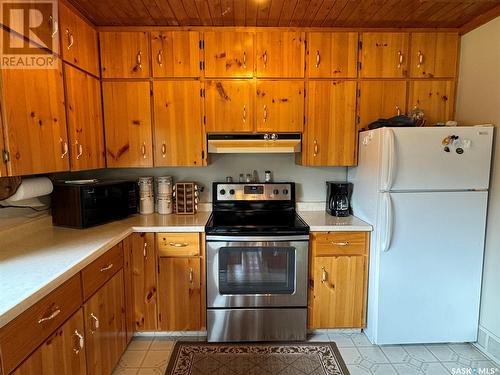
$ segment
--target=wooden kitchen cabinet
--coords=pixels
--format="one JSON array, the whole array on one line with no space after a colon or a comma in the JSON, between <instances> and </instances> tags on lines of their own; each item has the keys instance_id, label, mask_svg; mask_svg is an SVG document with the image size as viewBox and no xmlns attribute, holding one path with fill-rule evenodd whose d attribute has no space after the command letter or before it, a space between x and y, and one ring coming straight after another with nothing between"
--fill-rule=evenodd
<instances>
[{"instance_id":1,"label":"wooden kitchen cabinet","mask_svg":"<svg viewBox=\"0 0 500 375\"><path fill-rule=\"evenodd\" d=\"M256 76L268 78L300 78L304 77L305 56L305 33L297 31L267 31L256 33Z\"/></svg>"},{"instance_id":2,"label":"wooden kitchen cabinet","mask_svg":"<svg viewBox=\"0 0 500 375\"><path fill-rule=\"evenodd\" d=\"M459 44L459 37L458 33L432 32L424 32L420 33L411 33L411 47L410 76L416 78L426 78L455 77L456 75Z\"/></svg>"},{"instance_id":3,"label":"wooden kitchen cabinet","mask_svg":"<svg viewBox=\"0 0 500 375\"><path fill-rule=\"evenodd\" d=\"M1 70L4 100L3 107L5 137L7 141L9 163L8 167L11 175L20 175L39 174L69 170L69 148L67 135L62 68L60 64L58 69L5 69Z\"/></svg>"},{"instance_id":4,"label":"wooden kitchen cabinet","mask_svg":"<svg viewBox=\"0 0 500 375\"><path fill-rule=\"evenodd\" d=\"M146 32L99 32L100 41L101 69L102 78L146 78L150 76L149 65L150 67L149 38L149 34Z\"/></svg>"},{"instance_id":5,"label":"wooden kitchen cabinet","mask_svg":"<svg viewBox=\"0 0 500 375\"><path fill-rule=\"evenodd\" d=\"M370 123L381 118L389 118L397 115L406 113L406 95L407 83L403 80L372 80L368 81L361 81L359 85L358 100L358 129L367 129Z\"/></svg>"},{"instance_id":6,"label":"wooden kitchen cabinet","mask_svg":"<svg viewBox=\"0 0 500 375\"><path fill-rule=\"evenodd\" d=\"M362 36L362 41L360 53L360 62L361 60L360 75L363 78L401 78L406 77L408 68L408 46L409 34L400 32L365 32L361 34Z\"/></svg>"},{"instance_id":7,"label":"wooden kitchen cabinet","mask_svg":"<svg viewBox=\"0 0 500 375\"><path fill-rule=\"evenodd\" d=\"M127 322L128 333L133 326L133 331L156 331L157 327L157 267L155 245L154 233L133 233L123 241L125 255L124 262L125 273L124 277L125 281L125 294Z\"/></svg>"},{"instance_id":8,"label":"wooden kitchen cabinet","mask_svg":"<svg viewBox=\"0 0 500 375\"><path fill-rule=\"evenodd\" d=\"M126 337L123 270L120 270L84 304L85 328L87 363L87 375L110 375L126 347Z\"/></svg>"},{"instance_id":9,"label":"wooden kitchen cabinet","mask_svg":"<svg viewBox=\"0 0 500 375\"><path fill-rule=\"evenodd\" d=\"M367 293L369 232L317 232L311 234L311 243L309 280L309 328L363 328L366 324L366 313Z\"/></svg>"},{"instance_id":10,"label":"wooden kitchen cabinet","mask_svg":"<svg viewBox=\"0 0 500 375\"><path fill-rule=\"evenodd\" d=\"M304 81L258 80L256 90L256 130L259 132L302 132L304 120Z\"/></svg>"},{"instance_id":11,"label":"wooden kitchen cabinet","mask_svg":"<svg viewBox=\"0 0 500 375\"><path fill-rule=\"evenodd\" d=\"M58 2L59 18L59 25L61 42L61 46L60 50L64 61L73 64L91 74L99 78L98 38L97 33L94 28L77 14L76 12L63 2Z\"/></svg>"},{"instance_id":12,"label":"wooden kitchen cabinet","mask_svg":"<svg viewBox=\"0 0 500 375\"><path fill-rule=\"evenodd\" d=\"M221 81L205 81L205 98L206 132L252 132L254 129L254 118L255 84L250 80L225 80Z\"/></svg>"},{"instance_id":13,"label":"wooden kitchen cabinet","mask_svg":"<svg viewBox=\"0 0 500 375\"><path fill-rule=\"evenodd\" d=\"M308 41L307 64L308 76L311 78L357 78L358 38L358 32L311 32L307 34Z\"/></svg>"},{"instance_id":14,"label":"wooden kitchen cabinet","mask_svg":"<svg viewBox=\"0 0 500 375\"><path fill-rule=\"evenodd\" d=\"M201 72L200 55L200 33L195 31L153 31L151 34L151 40L153 77L199 77Z\"/></svg>"},{"instance_id":15,"label":"wooden kitchen cabinet","mask_svg":"<svg viewBox=\"0 0 500 375\"><path fill-rule=\"evenodd\" d=\"M307 93L308 118L306 122L301 164L308 166L347 166L356 164L357 138L357 133L355 121L356 91L356 81L309 81Z\"/></svg>"},{"instance_id":16,"label":"wooden kitchen cabinet","mask_svg":"<svg viewBox=\"0 0 500 375\"><path fill-rule=\"evenodd\" d=\"M87 170L94 169L105 168L105 156L104 133L102 118L101 86L99 80L84 72L67 64L64 64L64 73L66 89L66 108L68 127L70 150L70 167L72 171Z\"/></svg>"},{"instance_id":17,"label":"wooden kitchen cabinet","mask_svg":"<svg viewBox=\"0 0 500 375\"><path fill-rule=\"evenodd\" d=\"M454 119L455 82L451 80L422 80L418 81L413 81L410 83L409 100L409 110L416 106L424 112L427 126L434 125L438 122L444 122Z\"/></svg>"},{"instance_id":18,"label":"wooden kitchen cabinet","mask_svg":"<svg viewBox=\"0 0 500 375\"><path fill-rule=\"evenodd\" d=\"M11 375L86 375L86 357L85 348L87 336L84 331L84 322L82 309L81 308L59 328L14 371Z\"/></svg>"},{"instance_id":19,"label":"wooden kitchen cabinet","mask_svg":"<svg viewBox=\"0 0 500 375\"><path fill-rule=\"evenodd\" d=\"M157 81L153 82L154 112L155 166L202 166L204 159L204 148L202 122L203 124L203 115L201 91L201 84L197 79L188 81Z\"/></svg>"},{"instance_id":20,"label":"wooden kitchen cabinet","mask_svg":"<svg viewBox=\"0 0 500 375\"><path fill-rule=\"evenodd\" d=\"M160 295L159 302L159 329L165 331L177 331L200 330L201 324L201 261L199 257L179 258L171 258L161 257L159 261L159 291Z\"/></svg>"},{"instance_id":21,"label":"wooden kitchen cabinet","mask_svg":"<svg viewBox=\"0 0 500 375\"><path fill-rule=\"evenodd\" d=\"M103 100L107 163L107 167L153 167L151 110L150 97L150 83L133 81L123 82L109 82L103 82Z\"/></svg>"},{"instance_id":22,"label":"wooden kitchen cabinet","mask_svg":"<svg viewBox=\"0 0 500 375\"><path fill-rule=\"evenodd\" d=\"M254 33L250 32L234 31L210 31L204 32L205 72L205 77L252 77L254 69Z\"/></svg>"}]
</instances>

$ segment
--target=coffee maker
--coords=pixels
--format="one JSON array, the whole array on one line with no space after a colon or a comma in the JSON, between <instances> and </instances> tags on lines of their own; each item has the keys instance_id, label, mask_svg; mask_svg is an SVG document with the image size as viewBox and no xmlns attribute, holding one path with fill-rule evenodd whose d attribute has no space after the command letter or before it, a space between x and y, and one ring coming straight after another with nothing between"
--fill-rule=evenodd
<instances>
[{"instance_id":1,"label":"coffee maker","mask_svg":"<svg viewBox=\"0 0 500 375\"><path fill-rule=\"evenodd\" d=\"M349 216L352 212L350 202L353 187L352 183L342 182L326 182L327 187L327 191L326 210L329 214L333 216L342 217Z\"/></svg>"}]
</instances>

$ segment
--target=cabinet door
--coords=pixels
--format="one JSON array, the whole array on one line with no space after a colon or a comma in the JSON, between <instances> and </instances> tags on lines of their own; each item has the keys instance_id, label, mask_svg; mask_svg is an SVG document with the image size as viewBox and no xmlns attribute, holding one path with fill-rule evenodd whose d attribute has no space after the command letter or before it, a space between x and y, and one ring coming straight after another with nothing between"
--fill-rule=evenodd
<instances>
[{"instance_id":1,"label":"cabinet door","mask_svg":"<svg viewBox=\"0 0 500 375\"><path fill-rule=\"evenodd\" d=\"M201 72L200 67L200 37L199 32L191 31L153 31L151 35L152 63L154 77L199 77Z\"/></svg>"},{"instance_id":2,"label":"cabinet door","mask_svg":"<svg viewBox=\"0 0 500 375\"><path fill-rule=\"evenodd\" d=\"M208 132L253 132L254 106L255 88L253 82L249 80L227 80L225 81L206 81L205 86L205 96L206 128Z\"/></svg>"},{"instance_id":3,"label":"cabinet door","mask_svg":"<svg viewBox=\"0 0 500 375\"><path fill-rule=\"evenodd\" d=\"M64 60L79 67L95 76L99 76L99 67L97 33L92 26L82 19L76 13L63 3L59 1L58 5L59 9L59 18L61 38L61 52Z\"/></svg>"},{"instance_id":4,"label":"cabinet door","mask_svg":"<svg viewBox=\"0 0 500 375\"><path fill-rule=\"evenodd\" d=\"M154 233L134 233L125 240L129 242L128 247L131 251L130 256L130 267L131 275L125 277L131 277L131 282L126 282L132 289L130 290L126 289L125 293L131 302L127 309L133 317L135 327L135 331L155 331L157 328L157 268L154 235Z\"/></svg>"},{"instance_id":5,"label":"cabinet door","mask_svg":"<svg viewBox=\"0 0 500 375\"><path fill-rule=\"evenodd\" d=\"M133 289L133 267L132 263L133 259L132 234L122 241L123 255L124 290L125 317L126 339L127 345L132 340L135 329L135 325Z\"/></svg>"},{"instance_id":6,"label":"cabinet door","mask_svg":"<svg viewBox=\"0 0 500 375\"><path fill-rule=\"evenodd\" d=\"M456 73L458 53L459 37L457 33L411 33L411 64L410 73L411 77L421 78L448 77L455 77Z\"/></svg>"},{"instance_id":7,"label":"cabinet door","mask_svg":"<svg viewBox=\"0 0 500 375\"><path fill-rule=\"evenodd\" d=\"M153 85L154 99L155 143L155 166L201 166L203 162L202 154L203 150L202 111L201 85L199 81L155 81Z\"/></svg>"},{"instance_id":8,"label":"cabinet door","mask_svg":"<svg viewBox=\"0 0 500 375\"><path fill-rule=\"evenodd\" d=\"M355 122L356 87L356 81L309 81L307 94L308 116L305 129L305 142L303 146L305 154L305 165L314 166L343 166L354 165L356 162L357 134Z\"/></svg>"},{"instance_id":9,"label":"cabinet door","mask_svg":"<svg viewBox=\"0 0 500 375\"><path fill-rule=\"evenodd\" d=\"M333 33L327 32L312 32L308 34L307 68L309 77L314 78L357 78L358 37L358 33L354 32L337 32Z\"/></svg>"},{"instance_id":10,"label":"cabinet door","mask_svg":"<svg viewBox=\"0 0 500 375\"><path fill-rule=\"evenodd\" d=\"M362 34L361 65L361 77L366 78L395 78L406 77L408 66L408 33L376 32L367 32Z\"/></svg>"},{"instance_id":11,"label":"cabinet door","mask_svg":"<svg viewBox=\"0 0 500 375\"><path fill-rule=\"evenodd\" d=\"M201 309L200 258L160 258L160 272L159 276L160 294L160 330L169 331L177 331L200 330Z\"/></svg>"},{"instance_id":12,"label":"cabinet door","mask_svg":"<svg viewBox=\"0 0 500 375\"><path fill-rule=\"evenodd\" d=\"M406 81L388 80L382 80L378 81L361 81L360 83L358 112L359 110L359 129L366 129L370 123L381 118L389 118L397 115L406 113Z\"/></svg>"},{"instance_id":13,"label":"cabinet door","mask_svg":"<svg viewBox=\"0 0 500 375\"><path fill-rule=\"evenodd\" d=\"M100 83L98 79L69 65L64 64L64 68L66 89L66 108L68 124L70 151L70 163L72 171L91 169L105 168L105 157L104 134L102 118L102 108Z\"/></svg>"},{"instance_id":14,"label":"cabinet door","mask_svg":"<svg viewBox=\"0 0 500 375\"><path fill-rule=\"evenodd\" d=\"M363 256L340 256L336 257L314 257L314 290L313 315L312 324L314 328L361 328L365 326L366 286L366 258Z\"/></svg>"},{"instance_id":15,"label":"cabinet door","mask_svg":"<svg viewBox=\"0 0 500 375\"><path fill-rule=\"evenodd\" d=\"M103 82L103 94L105 131L107 162L107 167L130 167L153 166L152 145L152 128L151 119L150 82Z\"/></svg>"},{"instance_id":16,"label":"cabinet door","mask_svg":"<svg viewBox=\"0 0 500 375\"><path fill-rule=\"evenodd\" d=\"M150 76L149 71L149 37L147 32L100 32L101 70L102 78L145 78Z\"/></svg>"},{"instance_id":17,"label":"cabinet door","mask_svg":"<svg viewBox=\"0 0 500 375\"><path fill-rule=\"evenodd\" d=\"M256 130L261 131L284 132L302 132L304 119L304 85L303 81L264 81L259 80L257 83L256 98Z\"/></svg>"},{"instance_id":18,"label":"cabinet door","mask_svg":"<svg viewBox=\"0 0 500 375\"><path fill-rule=\"evenodd\" d=\"M123 272L121 269L84 304L85 324L85 331L87 339L86 347L88 375L107 375L111 374L126 346L125 310L124 299L124 287Z\"/></svg>"},{"instance_id":19,"label":"cabinet door","mask_svg":"<svg viewBox=\"0 0 500 375\"><path fill-rule=\"evenodd\" d=\"M416 106L424 112L427 126L434 125L438 122L444 122L454 119L454 108L455 86L454 81L447 81L443 80L437 81L412 81L410 84L409 104L410 108Z\"/></svg>"},{"instance_id":20,"label":"cabinet door","mask_svg":"<svg viewBox=\"0 0 500 375\"><path fill-rule=\"evenodd\" d=\"M252 77L254 68L254 58L253 33L249 32L219 31L210 31L204 33L205 54L205 77Z\"/></svg>"},{"instance_id":21,"label":"cabinet door","mask_svg":"<svg viewBox=\"0 0 500 375\"><path fill-rule=\"evenodd\" d=\"M266 32L256 32L256 74L258 77L281 78L299 78L304 77L305 51L305 32L266 31Z\"/></svg>"},{"instance_id":22,"label":"cabinet door","mask_svg":"<svg viewBox=\"0 0 500 375\"><path fill-rule=\"evenodd\" d=\"M81 308L58 329L34 352L11 374L13 375L86 375L86 364L85 345L84 322L82 309Z\"/></svg>"},{"instance_id":23,"label":"cabinet door","mask_svg":"<svg viewBox=\"0 0 500 375\"><path fill-rule=\"evenodd\" d=\"M5 135L10 156L11 175L20 175L37 174L69 170L69 147L67 139L66 118L64 102L64 93L62 69L59 65L59 69L2 69L3 83L4 105L3 109L6 122Z\"/></svg>"}]
</instances>

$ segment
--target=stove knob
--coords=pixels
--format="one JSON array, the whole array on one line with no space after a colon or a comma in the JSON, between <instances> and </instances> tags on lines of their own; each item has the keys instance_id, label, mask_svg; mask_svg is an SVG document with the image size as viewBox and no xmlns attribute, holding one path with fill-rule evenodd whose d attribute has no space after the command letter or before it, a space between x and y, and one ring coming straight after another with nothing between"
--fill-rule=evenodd
<instances>
[{"instance_id":1,"label":"stove knob","mask_svg":"<svg viewBox=\"0 0 500 375\"><path fill-rule=\"evenodd\" d=\"M226 191L223 189L221 189L219 193L221 194L219 195L225 195Z\"/></svg>"},{"instance_id":2,"label":"stove knob","mask_svg":"<svg viewBox=\"0 0 500 375\"><path fill-rule=\"evenodd\" d=\"M235 194L235 190L234 189L230 189L229 193L230 195L234 195Z\"/></svg>"},{"instance_id":3,"label":"stove knob","mask_svg":"<svg viewBox=\"0 0 500 375\"><path fill-rule=\"evenodd\" d=\"M283 193L284 195L288 195L289 192L288 189L283 189Z\"/></svg>"},{"instance_id":4,"label":"stove knob","mask_svg":"<svg viewBox=\"0 0 500 375\"><path fill-rule=\"evenodd\" d=\"M273 192L274 195L278 195L279 194L279 190L278 189L274 189Z\"/></svg>"}]
</instances>

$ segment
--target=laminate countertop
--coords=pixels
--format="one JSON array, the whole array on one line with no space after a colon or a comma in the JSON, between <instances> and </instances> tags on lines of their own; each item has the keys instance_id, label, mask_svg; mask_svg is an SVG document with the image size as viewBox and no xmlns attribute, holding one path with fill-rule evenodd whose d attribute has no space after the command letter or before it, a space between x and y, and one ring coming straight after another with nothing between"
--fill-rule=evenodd
<instances>
[{"instance_id":1,"label":"laminate countertop","mask_svg":"<svg viewBox=\"0 0 500 375\"><path fill-rule=\"evenodd\" d=\"M0 328L48 294L112 247L134 232L203 232L211 212L200 212L195 215L137 215L121 220L86 229L75 229L52 226L50 215L0 232ZM372 226L354 217L342 218L334 218L322 211L300 211L299 215L310 225L312 231L372 231Z\"/></svg>"}]
</instances>

